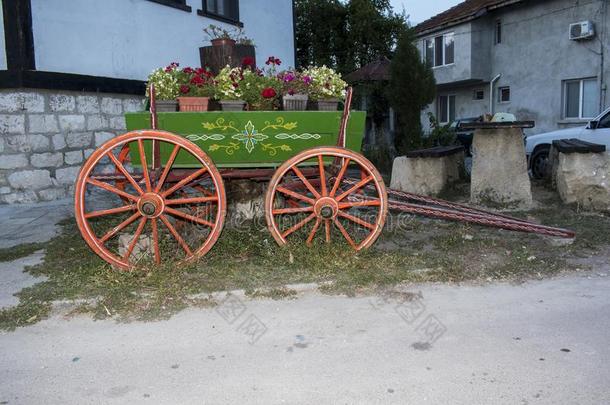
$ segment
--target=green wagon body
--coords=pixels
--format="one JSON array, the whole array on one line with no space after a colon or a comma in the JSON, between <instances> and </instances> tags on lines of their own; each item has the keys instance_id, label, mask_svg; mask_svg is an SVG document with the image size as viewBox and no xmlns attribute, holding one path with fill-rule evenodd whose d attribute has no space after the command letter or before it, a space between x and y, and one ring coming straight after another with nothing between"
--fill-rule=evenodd
<instances>
[{"instance_id":1,"label":"green wagon body","mask_svg":"<svg viewBox=\"0 0 610 405\"><path fill-rule=\"evenodd\" d=\"M165 130L189 139L200 147L213 161L215 165L221 168L244 168L275 167L303 150L318 146L336 146L342 116L342 112L321 112L315 111L293 112L224 112L173 113L158 113L158 129ZM359 153L364 133L365 112L351 112L346 133L346 147ZM151 128L151 117L148 112L126 114L127 129L131 131ZM186 155L178 154L174 168L189 168L198 165ZM161 161L166 161L172 151L172 146L161 144ZM139 161L138 153L131 152L132 162L137 165ZM150 145L146 145L147 155L150 155Z\"/></svg>"}]
</instances>

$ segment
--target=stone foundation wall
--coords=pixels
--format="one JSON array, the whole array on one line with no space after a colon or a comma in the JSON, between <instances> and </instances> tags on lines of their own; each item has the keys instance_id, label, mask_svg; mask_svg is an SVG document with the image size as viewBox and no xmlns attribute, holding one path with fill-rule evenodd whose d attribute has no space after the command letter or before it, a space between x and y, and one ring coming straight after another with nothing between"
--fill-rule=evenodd
<instances>
[{"instance_id":1,"label":"stone foundation wall","mask_svg":"<svg viewBox=\"0 0 610 405\"><path fill-rule=\"evenodd\" d=\"M144 107L144 97L100 93L52 91L46 90L12 90L0 90L0 203L26 203L64 198L72 194L75 179L84 160L100 145L109 139L125 131L124 112L142 111Z\"/></svg>"}]
</instances>

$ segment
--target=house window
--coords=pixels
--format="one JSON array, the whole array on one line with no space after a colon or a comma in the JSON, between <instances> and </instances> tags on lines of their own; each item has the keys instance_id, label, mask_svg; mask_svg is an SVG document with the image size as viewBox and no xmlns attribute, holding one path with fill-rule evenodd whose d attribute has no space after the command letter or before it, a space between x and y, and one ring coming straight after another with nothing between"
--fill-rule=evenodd
<instances>
[{"instance_id":1,"label":"house window","mask_svg":"<svg viewBox=\"0 0 610 405\"><path fill-rule=\"evenodd\" d=\"M475 89L473 93L473 99L476 100L484 100L484 90L480 89Z\"/></svg>"},{"instance_id":2,"label":"house window","mask_svg":"<svg viewBox=\"0 0 610 405\"><path fill-rule=\"evenodd\" d=\"M454 36L453 32L432 38L424 40L424 60L428 65L433 67L454 64L454 51L455 53Z\"/></svg>"},{"instance_id":3,"label":"house window","mask_svg":"<svg viewBox=\"0 0 610 405\"><path fill-rule=\"evenodd\" d=\"M505 103L510 102L510 87L506 86L504 87L500 87L498 93L498 101L501 103Z\"/></svg>"},{"instance_id":4,"label":"house window","mask_svg":"<svg viewBox=\"0 0 610 405\"><path fill-rule=\"evenodd\" d=\"M502 24L501 20L497 20L495 21L494 38L494 43L496 44L500 44L502 41Z\"/></svg>"},{"instance_id":5,"label":"house window","mask_svg":"<svg viewBox=\"0 0 610 405\"><path fill-rule=\"evenodd\" d=\"M198 14L204 16L240 26L240 27L244 25L239 21L239 0L203 0L202 10L198 10Z\"/></svg>"},{"instance_id":6,"label":"house window","mask_svg":"<svg viewBox=\"0 0 610 405\"><path fill-rule=\"evenodd\" d=\"M186 0L149 0L149 1L167 6L176 8L189 12L192 10L190 6L186 5Z\"/></svg>"},{"instance_id":7,"label":"house window","mask_svg":"<svg viewBox=\"0 0 610 405\"><path fill-rule=\"evenodd\" d=\"M586 119L595 117L597 113L597 78L587 78L589 79L569 80L564 82L564 117L570 119Z\"/></svg>"},{"instance_id":8,"label":"house window","mask_svg":"<svg viewBox=\"0 0 610 405\"><path fill-rule=\"evenodd\" d=\"M456 95L442 95L438 97L438 111L437 109L439 123L443 124L447 124L455 120L455 105Z\"/></svg>"}]
</instances>

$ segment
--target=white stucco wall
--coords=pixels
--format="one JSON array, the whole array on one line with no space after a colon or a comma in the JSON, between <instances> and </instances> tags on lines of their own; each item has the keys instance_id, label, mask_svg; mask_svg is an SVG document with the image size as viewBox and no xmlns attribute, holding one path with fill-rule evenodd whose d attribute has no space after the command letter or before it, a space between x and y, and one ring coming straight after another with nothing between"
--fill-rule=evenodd
<instances>
[{"instance_id":1,"label":"white stucco wall","mask_svg":"<svg viewBox=\"0 0 610 405\"><path fill-rule=\"evenodd\" d=\"M211 24L232 27L219 21L200 16L195 12L203 6L201 0L186 0L192 8L191 13L145 0L32 0L32 18L37 70L70 73L119 78L144 80L151 70L175 61L184 66L199 66L199 46L210 45L201 29ZM294 65L294 48L291 0L240 0L240 17L247 35L255 40L257 60L261 65L268 56L273 55L285 61L285 65Z\"/></svg>"},{"instance_id":2,"label":"white stucco wall","mask_svg":"<svg viewBox=\"0 0 610 405\"><path fill-rule=\"evenodd\" d=\"M1 6L0 9L0 70L4 70L7 69L6 54L5 42L3 18L3 11Z\"/></svg>"}]
</instances>

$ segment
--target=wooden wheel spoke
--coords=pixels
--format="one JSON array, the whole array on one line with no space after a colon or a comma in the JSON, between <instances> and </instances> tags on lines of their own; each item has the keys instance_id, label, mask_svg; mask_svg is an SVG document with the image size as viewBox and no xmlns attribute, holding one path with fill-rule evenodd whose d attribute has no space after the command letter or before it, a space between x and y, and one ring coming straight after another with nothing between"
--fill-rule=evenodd
<instances>
[{"instance_id":1,"label":"wooden wheel spoke","mask_svg":"<svg viewBox=\"0 0 610 405\"><path fill-rule=\"evenodd\" d=\"M98 187L118 195L133 201L138 201L138 197L123 191L105 182L100 181L92 178L86 178L86 182L90 184Z\"/></svg>"},{"instance_id":2,"label":"wooden wheel spoke","mask_svg":"<svg viewBox=\"0 0 610 405\"><path fill-rule=\"evenodd\" d=\"M338 204L339 209L345 209L355 207L362 207L377 206L381 206L381 201L378 199L374 199L372 200L359 201L347 202L343 202Z\"/></svg>"},{"instance_id":3,"label":"wooden wheel spoke","mask_svg":"<svg viewBox=\"0 0 610 405\"><path fill-rule=\"evenodd\" d=\"M155 192L158 193L161 189L169 172L180 149L180 145L175 145L173 150L167 162L163 172L157 183L155 188Z\"/></svg>"},{"instance_id":4,"label":"wooden wheel spoke","mask_svg":"<svg viewBox=\"0 0 610 405\"><path fill-rule=\"evenodd\" d=\"M179 234L174 227L166 217L165 215L162 215L159 217L180 245L185 251L188 256L192 256L193 254L191 250L187 244L184 240Z\"/></svg>"},{"instance_id":5,"label":"wooden wheel spoke","mask_svg":"<svg viewBox=\"0 0 610 405\"><path fill-rule=\"evenodd\" d=\"M307 239L306 242L307 245L311 245L317 231L320 226L321 222L320 218L316 218L316 221L312 229L309 234Z\"/></svg>"},{"instance_id":6,"label":"wooden wheel spoke","mask_svg":"<svg viewBox=\"0 0 610 405\"><path fill-rule=\"evenodd\" d=\"M334 197L339 187L343 177L351 160L350 158L346 158L335 180L335 182L332 189L330 193L330 197Z\"/></svg>"},{"instance_id":7,"label":"wooden wheel spoke","mask_svg":"<svg viewBox=\"0 0 610 405\"><path fill-rule=\"evenodd\" d=\"M339 210L338 215L351 221L362 226L372 230L376 228L376 225L363 220L359 218L346 213Z\"/></svg>"},{"instance_id":8,"label":"wooden wheel spoke","mask_svg":"<svg viewBox=\"0 0 610 405\"><path fill-rule=\"evenodd\" d=\"M147 218L146 217L142 217L140 223L137 228L132 240L129 245L127 250L124 256L123 257L124 260L128 260L132 253L140 237L147 222Z\"/></svg>"},{"instance_id":9,"label":"wooden wheel spoke","mask_svg":"<svg viewBox=\"0 0 610 405\"><path fill-rule=\"evenodd\" d=\"M103 216L115 214L125 212L136 209L135 205L127 205L121 207L110 209L95 211L90 212L85 214L84 216L88 219Z\"/></svg>"},{"instance_id":10,"label":"wooden wheel spoke","mask_svg":"<svg viewBox=\"0 0 610 405\"><path fill-rule=\"evenodd\" d=\"M356 249L357 245L352 239L341 223L339 222L337 218L335 218L334 222L337 227L341 233L351 246Z\"/></svg>"},{"instance_id":11,"label":"wooden wheel spoke","mask_svg":"<svg viewBox=\"0 0 610 405\"><path fill-rule=\"evenodd\" d=\"M320 180L321 188L321 192L322 196L326 196L328 195L327 191L326 178L323 159L322 154L318 155L318 161Z\"/></svg>"},{"instance_id":12,"label":"wooden wheel spoke","mask_svg":"<svg viewBox=\"0 0 610 405\"><path fill-rule=\"evenodd\" d=\"M135 180L131 174L127 171L122 163L116 158L112 152L113 151L109 151L106 155L111 159L117 169L121 172L137 191L140 195L145 193L144 192L137 182Z\"/></svg>"},{"instance_id":13,"label":"wooden wheel spoke","mask_svg":"<svg viewBox=\"0 0 610 405\"><path fill-rule=\"evenodd\" d=\"M272 211L274 215L290 214L306 212L311 212L315 209L314 208L313 206L309 206L305 207L286 208L276 209Z\"/></svg>"},{"instance_id":14,"label":"wooden wheel spoke","mask_svg":"<svg viewBox=\"0 0 610 405\"><path fill-rule=\"evenodd\" d=\"M190 175L183 179L175 185L169 189L163 192L161 195L164 198L172 194L176 191L184 186L189 183L196 178L200 176L208 170L204 167L196 171Z\"/></svg>"},{"instance_id":15,"label":"wooden wheel spoke","mask_svg":"<svg viewBox=\"0 0 610 405\"><path fill-rule=\"evenodd\" d=\"M307 217L296 224L282 233L282 237L286 238L287 236L301 228L305 225L315 217L315 213L312 213Z\"/></svg>"},{"instance_id":16,"label":"wooden wheel spoke","mask_svg":"<svg viewBox=\"0 0 610 405\"><path fill-rule=\"evenodd\" d=\"M131 216L127 219L114 228L109 231L99 240L103 243L104 243L114 236L123 229L132 223L139 217L142 215L138 212L136 212Z\"/></svg>"},{"instance_id":17,"label":"wooden wheel spoke","mask_svg":"<svg viewBox=\"0 0 610 405\"><path fill-rule=\"evenodd\" d=\"M165 212L166 212L174 216L200 224L213 228L215 226L213 223L203 219L183 212L169 207L165 207Z\"/></svg>"},{"instance_id":18,"label":"wooden wheel spoke","mask_svg":"<svg viewBox=\"0 0 610 405\"><path fill-rule=\"evenodd\" d=\"M158 224L156 218L152 218L151 221L152 232L153 242L153 246L155 261L156 265L161 263L161 259L159 245Z\"/></svg>"},{"instance_id":19,"label":"wooden wheel spoke","mask_svg":"<svg viewBox=\"0 0 610 405\"><path fill-rule=\"evenodd\" d=\"M299 178L307 188L315 197L316 198L320 198L320 195L306 178L300 170L296 166L292 166L292 169L294 172Z\"/></svg>"},{"instance_id":20,"label":"wooden wheel spoke","mask_svg":"<svg viewBox=\"0 0 610 405\"><path fill-rule=\"evenodd\" d=\"M152 191L150 175L149 174L146 158L144 150L143 141L142 139L138 139L137 142L138 142L138 146L141 166L142 166L143 176L145 180L146 188L147 193Z\"/></svg>"},{"instance_id":21,"label":"wooden wheel spoke","mask_svg":"<svg viewBox=\"0 0 610 405\"><path fill-rule=\"evenodd\" d=\"M326 243L330 243L331 239L331 230L330 221L331 220L327 219L323 222L325 222L325 239Z\"/></svg>"},{"instance_id":22,"label":"wooden wheel spoke","mask_svg":"<svg viewBox=\"0 0 610 405\"><path fill-rule=\"evenodd\" d=\"M193 204L200 203L215 202L219 201L217 196L209 196L207 197L194 197L174 199L166 199L165 202L166 205L172 205Z\"/></svg>"},{"instance_id":23,"label":"wooden wheel spoke","mask_svg":"<svg viewBox=\"0 0 610 405\"><path fill-rule=\"evenodd\" d=\"M284 194L299 200L305 201L312 205L316 202L314 200L310 198L298 193L281 186L277 186L276 190Z\"/></svg>"},{"instance_id":24,"label":"wooden wheel spoke","mask_svg":"<svg viewBox=\"0 0 610 405\"><path fill-rule=\"evenodd\" d=\"M375 178L371 175L370 175L361 180L349 189L336 198L336 201L340 201L342 200L349 195L363 187Z\"/></svg>"}]
</instances>

